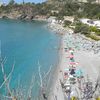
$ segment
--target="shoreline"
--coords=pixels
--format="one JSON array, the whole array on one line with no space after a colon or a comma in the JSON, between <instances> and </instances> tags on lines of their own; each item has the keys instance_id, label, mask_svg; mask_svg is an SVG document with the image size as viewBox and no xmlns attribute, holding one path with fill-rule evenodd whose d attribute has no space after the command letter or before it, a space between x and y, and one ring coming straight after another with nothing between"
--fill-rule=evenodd
<instances>
[{"instance_id":1,"label":"shoreline","mask_svg":"<svg viewBox=\"0 0 100 100\"><path fill-rule=\"evenodd\" d=\"M84 66L84 68L81 68L85 70L85 77L88 73L89 75L90 80L93 82L94 86L95 84L95 82L97 78L99 66L100 64L99 62L100 58L99 53L100 55L100 49L99 51L96 55L95 53L95 50L98 49L98 45L96 48L95 45L97 45L96 43L98 42L94 41L89 41L88 39L81 35L77 34L72 34L73 37L77 39L75 41L76 43L77 44L78 44L77 41L78 38L79 39L81 46L76 49L75 52L75 57L76 55L75 59L79 62L80 62L80 66ZM64 100L65 96L63 91L61 87L61 85L59 79L63 79L63 77L62 73L60 73L61 70L65 70L63 69L66 68L68 61L66 58L66 54L64 50L65 46L66 48L66 43L65 45L64 40L67 34L70 34L71 31L69 29L65 29L65 30L60 27L56 27L59 25L55 24L55 27L51 25L49 26L51 26L50 29L55 29L52 31L56 32L56 33L61 35L61 40L59 54L59 62L54 72L55 72L53 82L50 88L52 89L49 94L49 100ZM87 45L87 44L90 46L83 47L83 45ZM89 66L91 69L91 71L89 71ZM96 68L92 68L95 66L97 66ZM93 49L90 48L93 46L95 47L91 48ZM92 50L90 52L90 49ZM72 41L74 42L73 39ZM98 43L99 46L99 41ZM82 55L82 59L81 57ZM89 56L89 60L88 58ZM66 62L67 60L67 64ZM97 72L97 76L96 74ZM92 44L93 42L93 45ZM93 76L94 75L96 76Z\"/></svg>"},{"instance_id":2,"label":"shoreline","mask_svg":"<svg viewBox=\"0 0 100 100\"><path fill-rule=\"evenodd\" d=\"M24 21L22 20L27 21L44 21L48 22L48 18L40 18L42 17L38 18L31 18L33 19L25 18L20 18L22 19L19 18L7 16L4 16L4 19L3 16L0 16L0 19L4 20L2 19L14 20L19 20Z\"/></svg>"},{"instance_id":3,"label":"shoreline","mask_svg":"<svg viewBox=\"0 0 100 100\"><path fill-rule=\"evenodd\" d=\"M57 99L56 96L58 94L54 94L58 92L56 91L59 87L57 84L61 85L60 84L59 78L60 78L61 76L62 78L62 73L60 71L62 70L61 65L62 67L62 61L64 58L63 54L64 54L63 48L64 48L63 38L64 38L66 33L66 29L62 28L61 24L60 26L58 24L53 25L55 26L55 27L52 27L52 24L49 23L49 25L50 29L49 27L50 31L52 29L53 32L56 32L57 35L58 33L61 38L60 44L58 45L60 45L59 52L59 58L58 63L55 69L53 76L54 76L51 87L50 86L51 91L49 92L49 96L48 100L56 100ZM61 99L64 100L64 96L63 99L62 98L62 97L58 100L62 100ZM56 25L60 27L55 28L57 26ZM60 87L60 89L61 89L61 88ZM62 95L63 95L63 94L62 93ZM60 77L59 77L59 76L60 76Z\"/></svg>"},{"instance_id":4,"label":"shoreline","mask_svg":"<svg viewBox=\"0 0 100 100\"><path fill-rule=\"evenodd\" d=\"M55 66L53 77L52 83L50 89L49 95L49 99L47 100L51 100L51 98L55 95L51 92L54 92L52 91L55 87L55 83L58 78L58 76L60 69L59 71L60 67L60 63L62 62L60 62L62 58L61 53L62 55L62 49L63 45L62 47L63 39L62 41L63 37L61 35L60 47L58 53L59 51L58 55L59 54L58 62L57 66Z\"/></svg>"}]
</instances>

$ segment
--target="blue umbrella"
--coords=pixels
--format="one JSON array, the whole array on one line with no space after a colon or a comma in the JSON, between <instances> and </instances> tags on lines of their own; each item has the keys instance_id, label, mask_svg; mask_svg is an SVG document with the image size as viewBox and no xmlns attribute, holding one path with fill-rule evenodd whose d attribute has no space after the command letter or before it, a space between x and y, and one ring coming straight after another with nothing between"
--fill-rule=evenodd
<instances>
[{"instance_id":1,"label":"blue umbrella","mask_svg":"<svg viewBox=\"0 0 100 100\"><path fill-rule=\"evenodd\" d=\"M79 77L83 76L83 71L80 69L79 69L75 71L76 76Z\"/></svg>"}]
</instances>

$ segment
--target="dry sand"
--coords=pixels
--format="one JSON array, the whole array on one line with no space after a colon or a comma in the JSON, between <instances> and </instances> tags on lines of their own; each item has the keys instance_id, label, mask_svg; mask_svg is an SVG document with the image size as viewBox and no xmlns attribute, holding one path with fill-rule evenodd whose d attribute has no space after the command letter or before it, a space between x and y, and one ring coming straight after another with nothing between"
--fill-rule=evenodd
<instances>
[{"instance_id":1,"label":"dry sand","mask_svg":"<svg viewBox=\"0 0 100 100\"><path fill-rule=\"evenodd\" d=\"M79 64L78 66L83 69L84 73L85 79L87 79L87 74L88 76L88 78L95 84L96 81L99 73L100 73L100 58L96 53L95 55L92 51L88 52L90 51L85 51L81 49L81 48L80 46L80 50L75 49L75 53L74 51L75 57L75 61L80 63ZM53 87L51 91L49 100L65 100L65 96L63 91L59 80L64 78L63 77L61 70L64 71L64 68L67 68L69 63L69 59L66 57L70 54L68 52L66 53L64 49L65 48L67 47L66 42L66 38L67 36L65 35L69 33L67 33L62 36L62 41L60 53L60 63L58 67L56 68L58 68L56 73L57 75L57 76L53 85ZM76 40L70 40L74 42Z\"/></svg>"}]
</instances>

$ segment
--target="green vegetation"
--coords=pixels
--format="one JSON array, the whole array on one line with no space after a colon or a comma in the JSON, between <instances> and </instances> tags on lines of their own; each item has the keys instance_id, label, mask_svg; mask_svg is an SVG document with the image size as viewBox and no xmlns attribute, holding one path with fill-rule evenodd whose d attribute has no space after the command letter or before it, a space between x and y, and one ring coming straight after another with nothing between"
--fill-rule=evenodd
<instances>
[{"instance_id":1,"label":"green vegetation","mask_svg":"<svg viewBox=\"0 0 100 100\"><path fill-rule=\"evenodd\" d=\"M64 27L69 26L70 26L72 22L67 20L65 20L64 23Z\"/></svg>"},{"instance_id":2,"label":"green vegetation","mask_svg":"<svg viewBox=\"0 0 100 100\"><path fill-rule=\"evenodd\" d=\"M95 28L97 27L90 26L91 33L92 32L93 32L97 35L100 36L100 29Z\"/></svg>"},{"instance_id":3,"label":"green vegetation","mask_svg":"<svg viewBox=\"0 0 100 100\"><path fill-rule=\"evenodd\" d=\"M80 33L85 35L85 36L97 41L100 40L100 29L95 28L97 27L89 26L87 25L79 22L77 23L76 24L74 31L76 33Z\"/></svg>"},{"instance_id":4,"label":"green vegetation","mask_svg":"<svg viewBox=\"0 0 100 100\"><path fill-rule=\"evenodd\" d=\"M99 41L100 39L100 37L96 36L98 35L92 34L88 34L85 36L94 40Z\"/></svg>"},{"instance_id":5,"label":"green vegetation","mask_svg":"<svg viewBox=\"0 0 100 100\"><path fill-rule=\"evenodd\" d=\"M54 6L56 7L54 9L59 11L58 15L56 16L60 15L61 16L77 16L79 18L83 17L92 18L100 19L100 5L96 3L92 3L96 1L97 0L86 0L89 2L85 3L81 2L79 4L78 0L62 0L64 1L60 0L48 0L53 2L50 3Z\"/></svg>"},{"instance_id":6,"label":"green vegetation","mask_svg":"<svg viewBox=\"0 0 100 100\"><path fill-rule=\"evenodd\" d=\"M37 15L41 15L52 16L52 15L58 17L58 19L61 18L63 18L63 16L76 16L78 18L85 17L89 18L93 18L100 19L100 5L92 2L96 1L94 0L88 0L88 2L86 3L78 2L78 0L49 0L45 2L36 4L32 3L24 3L24 2L21 4L17 4L14 0L10 0L9 4L5 6L2 5L0 8L0 13L9 13L9 12L11 13L13 11L17 11L22 14L27 14L28 16L28 14L33 16ZM51 12L53 11L58 11L56 12Z\"/></svg>"},{"instance_id":7,"label":"green vegetation","mask_svg":"<svg viewBox=\"0 0 100 100\"><path fill-rule=\"evenodd\" d=\"M15 1L14 0L10 0L9 5L14 5L15 3Z\"/></svg>"},{"instance_id":8,"label":"green vegetation","mask_svg":"<svg viewBox=\"0 0 100 100\"><path fill-rule=\"evenodd\" d=\"M64 20L64 16L74 16L75 20L74 24L69 21L64 21L64 27L69 26L73 24L75 27L76 25L75 29L75 33L79 33L80 31L80 33L91 37L91 38L95 38L94 33L96 36L100 36L100 29L98 29L95 27L89 27L89 26L78 22L79 17L80 18L84 18L82 17L86 18L95 19L100 19L100 4L98 3L93 3L97 0L87 0L87 2L80 2L77 0L48 0L45 2L36 4L34 3L27 3L23 2L22 4L17 4L14 0L10 0L9 4L5 6L6 5L2 5L0 8L0 12L1 16L3 14L8 16L9 14L17 16L20 15L20 18L18 19L28 19L26 18L32 19L36 16L38 15L39 16L46 16L47 19L50 16L54 16L58 19L56 20ZM5 15L4 18L6 18ZM93 33L92 36L91 33Z\"/></svg>"},{"instance_id":9,"label":"green vegetation","mask_svg":"<svg viewBox=\"0 0 100 100\"><path fill-rule=\"evenodd\" d=\"M81 23L76 23L76 26L74 30L75 33L80 33L86 35L90 33L90 29L89 26Z\"/></svg>"},{"instance_id":10,"label":"green vegetation","mask_svg":"<svg viewBox=\"0 0 100 100\"><path fill-rule=\"evenodd\" d=\"M64 17L62 16L57 16L56 20L64 20Z\"/></svg>"}]
</instances>

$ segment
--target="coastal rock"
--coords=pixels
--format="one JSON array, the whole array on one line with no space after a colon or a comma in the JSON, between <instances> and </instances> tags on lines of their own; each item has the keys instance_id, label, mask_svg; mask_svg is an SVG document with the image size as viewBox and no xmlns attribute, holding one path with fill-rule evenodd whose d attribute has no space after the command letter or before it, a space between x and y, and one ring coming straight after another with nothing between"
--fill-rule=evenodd
<instances>
[{"instance_id":1,"label":"coastal rock","mask_svg":"<svg viewBox=\"0 0 100 100\"><path fill-rule=\"evenodd\" d=\"M28 16L26 14L22 14L22 15L17 18L21 20L22 20L26 18Z\"/></svg>"},{"instance_id":2,"label":"coastal rock","mask_svg":"<svg viewBox=\"0 0 100 100\"><path fill-rule=\"evenodd\" d=\"M33 20L34 16L30 16L30 20Z\"/></svg>"},{"instance_id":3,"label":"coastal rock","mask_svg":"<svg viewBox=\"0 0 100 100\"><path fill-rule=\"evenodd\" d=\"M3 19L8 19L8 17L4 15L5 16L0 17Z\"/></svg>"},{"instance_id":4,"label":"coastal rock","mask_svg":"<svg viewBox=\"0 0 100 100\"><path fill-rule=\"evenodd\" d=\"M27 14L26 18L23 19L27 20L33 20L34 16L28 16Z\"/></svg>"}]
</instances>

